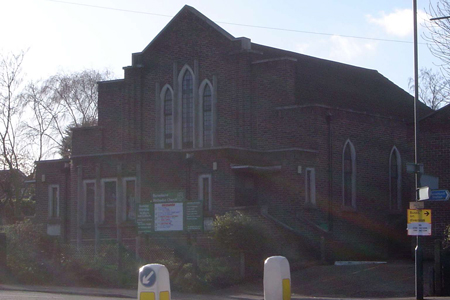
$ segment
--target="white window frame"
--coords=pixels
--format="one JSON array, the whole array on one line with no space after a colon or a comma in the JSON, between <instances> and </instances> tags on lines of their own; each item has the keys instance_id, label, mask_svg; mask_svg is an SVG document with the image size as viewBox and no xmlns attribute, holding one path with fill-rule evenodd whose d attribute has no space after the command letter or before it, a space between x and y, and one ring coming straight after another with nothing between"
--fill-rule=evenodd
<instances>
[{"instance_id":1,"label":"white window frame","mask_svg":"<svg viewBox=\"0 0 450 300\"><path fill-rule=\"evenodd\" d=\"M204 201L203 192L203 179L207 178L209 183L208 196L209 194L209 201L207 205L208 210L206 211L212 211L212 178L211 174L203 174L198 177L198 196L200 200Z\"/></svg>"},{"instance_id":2,"label":"white window frame","mask_svg":"<svg viewBox=\"0 0 450 300\"><path fill-rule=\"evenodd\" d=\"M60 214L60 189L58 184L53 184L48 186L48 217L51 218L59 218ZM53 202L56 200L54 199L53 198L53 192L52 194L53 188L55 188L57 189L56 210L56 216L53 215Z\"/></svg>"},{"instance_id":3,"label":"white window frame","mask_svg":"<svg viewBox=\"0 0 450 300\"><path fill-rule=\"evenodd\" d=\"M401 156L399 150L394 146L391 151L389 158L389 201L390 209L393 210L399 211L403 208L401 207L402 201L402 192L401 194L402 186L402 167L401 169L402 163ZM396 207L392 207L392 196L393 190L392 192L391 173L392 172L391 165L393 155L396 155L397 163L397 191L395 191L397 194L397 200Z\"/></svg>"},{"instance_id":4,"label":"white window frame","mask_svg":"<svg viewBox=\"0 0 450 300\"><path fill-rule=\"evenodd\" d=\"M119 200L118 185L117 178L107 178L105 179L101 179L101 223L105 223L105 183L110 182L115 182L116 184L116 219L114 223L118 225L119 207Z\"/></svg>"},{"instance_id":5,"label":"white window frame","mask_svg":"<svg viewBox=\"0 0 450 300\"><path fill-rule=\"evenodd\" d=\"M355 209L356 209L356 153L355 148L352 142L351 142L349 138L344 145L342 152L342 203L344 207L351 207L347 205L345 203L345 150L349 147L351 155L352 165L351 187L351 194L352 192L351 199L352 205L350 206Z\"/></svg>"},{"instance_id":6,"label":"white window frame","mask_svg":"<svg viewBox=\"0 0 450 300\"><path fill-rule=\"evenodd\" d=\"M126 210L127 201L126 197L127 193L127 182L130 181L134 181L135 191L135 207L136 209L137 199L137 178L135 177L126 177L122 179L123 195L122 194L123 203L122 207L123 207L121 215L122 219L122 221L127 221L127 217L126 213L127 209ZM136 214L134 220L135 222L136 220Z\"/></svg>"},{"instance_id":7,"label":"white window frame","mask_svg":"<svg viewBox=\"0 0 450 300\"><path fill-rule=\"evenodd\" d=\"M316 195L315 174L315 168L306 168L305 171L305 204L316 206ZM311 195L309 195L308 191L311 191ZM308 176L310 176L309 181L308 180ZM308 182L310 186L308 187Z\"/></svg>"},{"instance_id":8,"label":"white window frame","mask_svg":"<svg viewBox=\"0 0 450 300\"><path fill-rule=\"evenodd\" d=\"M87 188L87 184L89 184L93 183L94 185L94 223L96 223L96 214L97 216L96 207L97 189L96 184L96 180L84 180L83 183L83 197L82 210L83 222L81 223L85 224L87 221Z\"/></svg>"}]
</instances>

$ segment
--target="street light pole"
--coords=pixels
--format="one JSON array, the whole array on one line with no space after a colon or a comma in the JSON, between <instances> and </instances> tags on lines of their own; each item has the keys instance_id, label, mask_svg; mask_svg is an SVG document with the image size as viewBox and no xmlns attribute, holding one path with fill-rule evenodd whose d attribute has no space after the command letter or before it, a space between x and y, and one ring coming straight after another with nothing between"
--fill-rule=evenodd
<instances>
[{"instance_id":1,"label":"street light pole","mask_svg":"<svg viewBox=\"0 0 450 300\"><path fill-rule=\"evenodd\" d=\"M414 81L415 85L414 106L414 162L417 167L418 161L418 152L417 148L418 134L417 109L417 103L419 99L419 91L418 68L418 46L417 13L417 0L413 0L413 10L414 32ZM418 234L416 237L415 260L415 290L416 300L423 300L423 253L422 248L420 242L420 237ZM418 181L419 177L419 173L415 171L415 190L417 191L419 183ZM419 200L416 192L416 202Z\"/></svg>"}]
</instances>

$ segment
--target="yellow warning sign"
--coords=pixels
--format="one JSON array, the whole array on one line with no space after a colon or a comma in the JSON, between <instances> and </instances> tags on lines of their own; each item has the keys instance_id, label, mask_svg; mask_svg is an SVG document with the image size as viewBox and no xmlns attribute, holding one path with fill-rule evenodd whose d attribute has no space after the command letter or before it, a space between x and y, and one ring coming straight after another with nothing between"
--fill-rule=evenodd
<instances>
[{"instance_id":1,"label":"yellow warning sign","mask_svg":"<svg viewBox=\"0 0 450 300\"><path fill-rule=\"evenodd\" d=\"M407 220L408 224L413 223L431 223L431 209L408 209L407 216Z\"/></svg>"}]
</instances>

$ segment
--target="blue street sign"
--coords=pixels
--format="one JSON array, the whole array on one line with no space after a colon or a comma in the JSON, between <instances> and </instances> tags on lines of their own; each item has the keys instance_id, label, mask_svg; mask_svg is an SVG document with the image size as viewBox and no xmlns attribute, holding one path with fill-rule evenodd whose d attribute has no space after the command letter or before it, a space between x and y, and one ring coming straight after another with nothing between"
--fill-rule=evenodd
<instances>
[{"instance_id":1,"label":"blue street sign","mask_svg":"<svg viewBox=\"0 0 450 300\"><path fill-rule=\"evenodd\" d=\"M432 190L430 193L429 201L445 201L449 200L450 196L450 192L447 190Z\"/></svg>"},{"instance_id":2,"label":"blue street sign","mask_svg":"<svg viewBox=\"0 0 450 300\"><path fill-rule=\"evenodd\" d=\"M146 287L151 287L155 284L156 280L156 274L154 270L151 267L147 266L146 265L140 274L140 282Z\"/></svg>"}]
</instances>

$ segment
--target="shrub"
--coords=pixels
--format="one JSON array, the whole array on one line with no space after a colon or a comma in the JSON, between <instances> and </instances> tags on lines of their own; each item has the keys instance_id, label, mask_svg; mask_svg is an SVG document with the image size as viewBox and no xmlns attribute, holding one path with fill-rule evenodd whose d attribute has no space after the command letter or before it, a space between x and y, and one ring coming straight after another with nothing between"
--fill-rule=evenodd
<instances>
[{"instance_id":1,"label":"shrub","mask_svg":"<svg viewBox=\"0 0 450 300\"><path fill-rule=\"evenodd\" d=\"M251 217L240 211L233 212L229 212L222 216L217 216L213 224L212 238L218 242L222 246L228 250L258 254L264 253L267 243L267 237L265 232L260 225L251 218Z\"/></svg>"},{"instance_id":2,"label":"shrub","mask_svg":"<svg viewBox=\"0 0 450 300\"><path fill-rule=\"evenodd\" d=\"M18 280L25 283L44 283L51 279L52 275L52 264L51 260L52 256L51 245L51 241L43 232L42 226L33 224L28 220L11 225L5 226L4 229L7 239L7 265L12 275Z\"/></svg>"},{"instance_id":3,"label":"shrub","mask_svg":"<svg viewBox=\"0 0 450 300\"><path fill-rule=\"evenodd\" d=\"M171 262L166 261L160 262L168 267L170 274L172 289L177 291L195 293L227 287L237 283L241 280L236 275L236 270L233 270L227 258L221 257L223 258L210 258L200 259L198 262L197 276L195 276L193 263L184 263L175 267Z\"/></svg>"},{"instance_id":4,"label":"shrub","mask_svg":"<svg viewBox=\"0 0 450 300\"><path fill-rule=\"evenodd\" d=\"M3 227L7 237L7 263L11 275L18 282L32 284L68 284L86 286L109 286L136 287L137 283L138 264L133 255L121 247L121 269L118 268L118 243L102 244L96 256L93 247L86 247L81 251L77 251L74 246L60 244L58 239L47 236L41 225L33 224L28 220Z\"/></svg>"}]
</instances>

